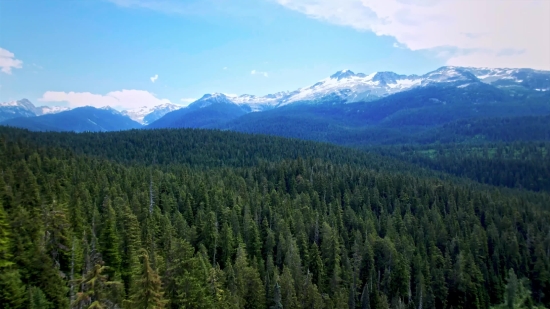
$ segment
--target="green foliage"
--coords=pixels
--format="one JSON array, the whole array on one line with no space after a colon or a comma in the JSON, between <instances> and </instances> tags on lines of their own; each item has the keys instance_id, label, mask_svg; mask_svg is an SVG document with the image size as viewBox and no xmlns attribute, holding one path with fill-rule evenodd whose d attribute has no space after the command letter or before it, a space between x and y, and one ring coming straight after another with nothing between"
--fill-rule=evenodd
<instances>
[{"instance_id":1,"label":"green foliage","mask_svg":"<svg viewBox=\"0 0 550 309\"><path fill-rule=\"evenodd\" d=\"M536 191L545 191L550 192L550 143L544 142L529 143L525 142L515 142L513 143L460 144L445 145L437 144L422 146L397 146L374 148L369 148L373 151L391 157L410 162L419 166L441 171L462 177L466 177L479 182L497 186L526 189Z\"/></svg>"},{"instance_id":2,"label":"green foliage","mask_svg":"<svg viewBox=\"0 0 550 309\"><path fill-rule=\"evenodd\" d=\"M508 273L507 279L506 290L506 298L505 303L495 306L491 307L491 309L544 309L547 308L541 305L535 307L531 292L528 286L527 280L524 278L520 280L517 277L513 269L511 268Z\"/></svg>"},{"instance_id":3,"label":"green foliage","mask_svg":"<svg viewBox=\"0 0 550 309\"><path fill-rule=\"evenodd\" d=\"M547 192L501 188L439 173L396 160L355 150L307 142L215 131L137 131L103 134L37 134L3 128L0 146L0 277L2 306L12 308L47 307L62 308L160 307L173 308L371 308L488 308L496 304L523 306L550 306L550 235L548 230L550 197ZM537 143L518 146L510 145L499 155L498 147L482 157L538 162L547 155ZM490 161L478 159L474 165L463 161L449 161L465 170L492 171ZM534 168L516 171L524 181L537 174ZM517 289L508 270L513 268L517 279ZM453 150L444 148L440 157L450 156Z\"/></svg>"},{"instance_id":4,"label":"green foliage","mask_svg":"<svg viewBox=\"0 0 550 309\"><path fill-rule=\"evenodd\" d=\"M163 295L160 278L156 272L151 268L149 260L149 255L147 251L142 248L141 257L141 271L136 280L133 289L132 294L130 298L131 308L146 309L160 309L164 308L165 302Z\"/></svg>"},{"instance_id":5,"label":"green foliage","mask_svg":"<svg viewBox=\"0 0 550 309\"><path fill-rule=\"evenodd\" d=\"M120 283L115 281L108 281L108 276L103 274L107 269L107 266L103 266L97 263L82 279L78 280L78 284L81 286L81 290L77 295L76 299L72 305L75 306L83 306L88 309L92 309L112 308L116 303L112 300L115 299L111 296L116 293L115 290Z\"/></svg>"},{"instance_id":6,"label":"green foliage","mask_svg":"<svg viewBox=\"0 0 550 309\"><path fill-rule=\"evenodd\" d=\"M46 296L41 289L40 289L36 287L30 287L29 290L29 309L48 309L53 308L53 305L47 300Z\"/></svg>"}]
</instances>

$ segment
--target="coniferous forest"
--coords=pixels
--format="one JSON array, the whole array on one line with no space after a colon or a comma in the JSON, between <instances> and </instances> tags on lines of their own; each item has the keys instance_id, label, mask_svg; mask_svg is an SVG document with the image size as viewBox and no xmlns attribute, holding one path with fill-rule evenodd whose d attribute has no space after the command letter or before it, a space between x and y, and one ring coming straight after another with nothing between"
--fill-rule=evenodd
<instances>
[{"instance_id":1,"label":"coniferous forest","mask_svg":"<svg viewBox=\"0 0 550 309\"><path fill-rule=\"evenodd\" d=\"M201 130L158 130L99 133L41 133L3 127L0 131L0 308L346 308L354 309L425 308L549 308L550 304L550 193L548 167L548 144L533 142L483 145L396 147L362 151L325 144L257 135Z\"/></svg>"}]
</instances>

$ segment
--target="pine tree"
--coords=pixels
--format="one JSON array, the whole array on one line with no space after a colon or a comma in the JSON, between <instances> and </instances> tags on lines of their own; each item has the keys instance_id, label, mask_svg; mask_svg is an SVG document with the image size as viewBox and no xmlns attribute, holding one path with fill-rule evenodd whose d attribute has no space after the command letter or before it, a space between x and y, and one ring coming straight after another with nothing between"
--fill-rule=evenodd
<instances>
[{"instance_id":1,"label":"pine tree","mask_svg":"<svg viewBox=\"0 0 550 309\"><path fill-rule=\"evenodd\" d=\"M365 284L362 291L361 298L361 309L370 309L370 300L368 288L368 283L365 283Z\"/></svg>"},{"instance_id":2,"label":"pine tree","mask_svg":"<svg viewBox=\"0 0 550 309\"><path fill-rule=\"evenodd\" d=\"M36 287L30 287L29 290L29 309L48 309L52 308L53 309L53 307L52 303L47 300L46 296L42 290Z\"/></svg>"},{"instance_id":3,"label":"pine tree","mask_svg":"<svg viewBox=\"0 0 550 309\"><path fill-rule=\"evenodd\" d=\"M103 205L103 212L101 217L102 221L102 225L99 239L102 258L108 268L105 270L110 279L116 279L119 274L121 259L119 247L119 238L116 229L116 215L112 207L109 197L106 197Z\"/></svg>"},{"instance_id":4,"label":"pine tree","mask_svg":"<svg viewBox=\"0 0 550 309\"><path fill-rule=\"evenodd\" d=\"M140 269L139 257L140 237L140 232L139 223L136 216L131 211L131 210L127 204L124 209L123 218L124 233L123 238L123 245L124 249L123 254L124 259L122 260L121 269L121 274L124 281L127 294L129 295L133 289L134 285L134 280Z\"/></svg>"},{"instance_id":5,"label":"pine tree","mask_svg":"<svg viewBox=\"0 0 550 309\"><path fill-rule=\"evenodd\" d=\"M25 308L25 287L21 281L19 272L12 260L11 247L10 227L8 224L6 214L2 205L2 201L0 198L0 303L6 308Z\"/></svg>"},{"instance_id":6,"label":"pine tree","mask_svg":"<svg viewBox=\"0 0 550 309\"><path fill-rule=\"evenodd\" d=\"M72 306L87 306L86 309L98 309L109 308L115 305L116 303L115 297L113 297L113 290L120 286L120 282L112 281L108 281L108 276L103 274L107 269L109 267L97 264L81 279L77 280L77 283L81 285L81 291L77 295L76 299Z\"/></svg>"},{"instance_id":7,"label":"pine tree","mask_svg":"<svg viewBox=\"0 0 550 309\"><path fill-rule=\"evenodd\" d=\"M139 275L139 278L135 279L135 284L130 298L131 308L144 309L160 309L164 308L166 301L164 300L160 277L151 267L150 265L148 252L143 248L141 251L141 271Z\"/></svg>"},{"instance_id":8,"label":"pine tree","mask_svg":"<svg viewBox=\"0 0 550 309\"><path fill-rule=\"evenodd\" d=\"M509 271L507 280L508 280L506 287L506 305L508 309L514 309L514 306L518 289L518 280L516 275L512 267Z\"/></svg>"},{"instance_id":9,"label":"pine tree","mask_svg":"<svg viewBox=\"0 0 550 309\"><path fill-rule=\"evenodd\" d=\"M281 294L281 287L277 281L274 287L273 298L274 305L271 306L270 309L283 309L282 299Z\"/></svg>"}]
</instances>

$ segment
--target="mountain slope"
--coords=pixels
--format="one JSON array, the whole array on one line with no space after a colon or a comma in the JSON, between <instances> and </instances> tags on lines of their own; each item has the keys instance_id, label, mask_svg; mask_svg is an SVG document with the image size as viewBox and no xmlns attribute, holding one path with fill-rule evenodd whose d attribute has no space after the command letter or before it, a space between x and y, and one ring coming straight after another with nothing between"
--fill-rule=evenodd
<instances>
[{"instance_id":1,"label":"mountain slope","mask_svg":"<svg viewBox=\"0 0 550 309\"><path fill-rule=\"evenodd\" d=\"M550 71L541 71L530 69L499 69L445 66L423 75L403 75L392 72L378 72L367 75L362 73L355 73L349 70L340 71L310 86L301 88L291 92L281 92L261 97L247 95L237 96L225 96L233 103L250 107L251 111L263 111L292 104L305 103L323 103L327 101L345 103L372 101L394 94L416 88L438 86L448 87L453 86L461 86L466 87L471 84L482 82L497 87L522 89L542 92L550 90Z\"/></svg>"},{"instance_id":2,"label":"mountain slope","mask_svg":"<svg viewBox=\"0 0 550 309\"><path fill-rule=\"evenodd\" d=\"M10 119L2 122L0 124L27 129L35 131L65 131L84 132L88 131L92 132L101 131L115 131L141 128L141 125L111 108L105 108L99 109L87 106L73 109L55 114L51 114L35 117Z\"/></svg>"},{"instance_id":3,"label":"mountain slope","mask_svg":"<svg viewBox=\"0 0 550 309\"><path fill-rule=\"evenodd\" d=\"M182 106L177 105L169 103L166 103L152 107L144 106L140 108L131 109L122 111L122 114L127 116L133 120L141 124L145 125L153 122L168 113L182 108Z\"/></svg>"},{"instance_id":4,"label":"mountain slope","mask_svg":"<svg viewBox=\"0 0 550 309\"><path fill-rule=\"evenodd\" d=\"M550 93L531 92L531 94L521 97L512 96L506 91L478 81L466 87L423 87L395 94L375 101L346 104L335 103L291 105L260 113L251 113L233 120L218 128L250 133L259 133L344 144L379 143L398 139L403 141L424 130L462 119L468 119L521 116L550 114Z\"/></svg>"},{"instance_id":5,"label":"mountain slope","mask_svg":"<svg viewBox=\"0 0 550 309\"><path fill-rule=\"evenodd\" d=\"M36 107L29 101L23 98L22 100L0 103L0 122L9 119L21 117L32 117L36 116Z\"/></svg>"},{"instance_id":6,"label":"mountain slope","mask_svg":"<svg viewBox=\"0 0 550 309\"><path fill-rule=\"evenodd\" d=\"M70 109L68 107L54 106L44 106L36 107L33 103L26 99L22 99L20 100L0 103L0 122L9 119L21 117L31 117L62 112Z\"/></svg>"},{"instance_id":7,"label":"mountain slope","mask_svg":"<svg viewBox=\"0 0 550 309\"><path fill-rule=\"evenodd\" d=\"M251 112L250 107L246 105L239 105L233 102L225 94L204 95L205 96L191 104L186 108L181 109L168 113L148 126L148 128L209 128L222 126L229 121Z\"/></svg>"},{"instance_id":8,"label":"mountain slope","mask_svg":"<svg viewBox=\"0 0 550 309\"><path fill-rule=\"evenodd\" d=\"M450 102L461 101L487 105L491 102L506 102L512 97L517 101L550 93L550 72L527 69L499 69L456 67L443 67L423 75L402 75L391 72L379 72L368 75L347 70L340 71L310 86L290 92L282 92L261 97L246 95L239 96L216 93L206 95L181 111L164 119L160 119L150 127L158 128L181 127L220 127L222 123L235 121L240 114L254 112L271 114L246 116L243 122L260 120L258 132L273 132L273 129L263 131L262 127L271 126L281 127L287 131L297 123L283 123L287 121L312 122L320 115L309 115L307 119L286 113L302 113L306 110L312 114L326 113L329 118L338 117L344 126L373 124L383 120L393 124L430 125L439 124L458 119L485 116L481 113L487 112L489 117L508 115L513 111L500 112L494 109L483 111L464 104L459 108L456 104L450 107L444 105ZM346 111L346 107L327 110L326 105L345 105L359 102L375 102L370 105L350 105L356 112ZM308 106L290 110L285 107L303 105L306 104L321 110L314 112ZM275 116L279 118L273 124L265 120ZM519 113L528 115L535 114L537 109ZM445 99L438 98L442 92L448 92ZM218 109L210 105L223 102ZM252 127L244 130L255 132ZM227 110L233 104L232 111ZM198 111L206 107L210 107L203 111ZM411 94L407 91L418 91ZM320 126L327 125L319 122Z\"/></svg>"}]
</instances>

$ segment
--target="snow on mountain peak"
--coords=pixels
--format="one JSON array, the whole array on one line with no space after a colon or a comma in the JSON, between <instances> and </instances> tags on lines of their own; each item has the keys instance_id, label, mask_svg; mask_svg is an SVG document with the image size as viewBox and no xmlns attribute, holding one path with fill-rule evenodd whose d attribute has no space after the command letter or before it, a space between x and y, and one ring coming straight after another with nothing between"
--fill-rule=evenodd
<instances>
[{"instance_id":1,"label":"snow on mountain peak","mask_svg":"<svg viewBox=\"0 0 550 309\"><path fill-rule=\"evenodd\" d=\"M121 114L121 112L119 112L119 111L115 109L110 106L104 106L98 109L109 111L114 114Z\"/></svg>"},{"instance_id":2,"label":"snow on mountain peak","mask_svg":"<svg viewBox=\"0 0 550 309\"><path fill-rule=\"evenodd\" d=\"M159 105L151 107L145 106L138 108L131 109L125 110L120 113L127 116L131 119L141 124L147 124L152 122L155 120L160 118L166 114L172 111L182 108L182 106L177 105L166 102L168 103L163 103Z\"/></svg>"},{"instance_id":3,"label":"snow on mountain peak","mask_svg":"<svg viewBox=\"0 0 550 309\"><path fill-rule=\"evenodd\" d=\"M36 108L28 99L21 99L21 100L6 102L4 102L0 103L0 106L4 106L8 107L9 106L14 107L18 107L34 112Z\"/></svg>"},{"instance_id":4,"label":"snow on mountain peak","mask_svg":"<svg viewBox=\"0 0 550 309\"><path fill-rule=\"evenodd\" d=\"M70 110L70 107L58 106L44 106L40 107L42 110L41 114L43 115L50 114L54 114Z\"/></svg>"},{"instance_id":5,"label":"snow on mountain peak","mask_svg":"<svg viewBox=\"0 0 550 309\"><path fill-rule=\"evenodd\" d=\"M368 75L361 73L355 73L349 70L344 70L338 72L323 80L309 87L302 88L292 93L280 103L279 107L297 102L308 101L316 101L328 95L335 95L345 102L369 101L377 98L383 96L405 90L421 84L417 76L413 76L409 77L391 72L376 72Z\"/></svg>"},{"instance_id":6,"label":"snow on mountain peak","mask_svg":"<svg viewBox=\"0 0 550 309\"><path fill-rule=\"evenodd\" d=\"M355 74L353 71L349 70L346 69L346 70L339 71L329 77L332 79L336 79L339 80L355 76Z\"/></svg>"}]
</instances>

